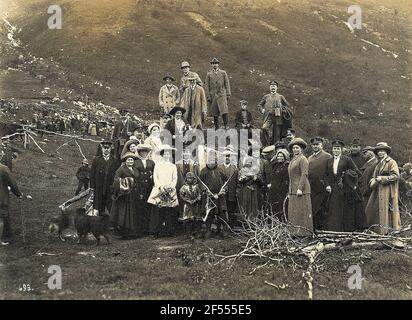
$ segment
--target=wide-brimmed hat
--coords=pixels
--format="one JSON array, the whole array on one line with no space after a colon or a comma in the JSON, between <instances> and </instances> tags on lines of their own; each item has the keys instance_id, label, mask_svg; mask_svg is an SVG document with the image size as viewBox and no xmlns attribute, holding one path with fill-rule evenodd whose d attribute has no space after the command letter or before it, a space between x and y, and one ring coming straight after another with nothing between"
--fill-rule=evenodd
<instances>
[{"instance_id":1,"label":"wide-brimmed hat","mask_svg":"<svg viewBox=\"0 0 412 320\"><path fill-rule=\"evenodd\" d=\"M154 127L158 127L159 129L161 128L159 124L157 123L151 123L153 124L149 125L148 130L149 135Z\"/></svg>"},{"instance_id":2,"label":"wide-brimmed hat","mask_svg":"<svg viewBox=\"0 0 412 320\"><path fill-rule=\"evenodd\" d=\"M157 151L158 154L159 152L159 154L165 151L174 151L177 149L172 147L169 145L165 144L161 146L160 146Z\"/></svg>"},{"instance_id":3,"label":"wide-brimmed hat","mask_svg":"<svg viewBox=\"0 0 412 320\"><path fill-rule=\"evenodd\" d=\"M136 159L136 154L135 154L131 152L126 152L122 155L121 156L121 161L125 161L126 159L131 158Z\"/></svg>"},{"instance_id":4,"label":"wide-brimmed hat","mask_svg":"<svg viewBox=\"0 0 412 320\"><path fill-rule=\"evenodd\" d=\"M187 110L181 107L177 106L173 108L172 108L169 113L169 115L175 115L176 112L181 111L183 115L186 111Z\"/></svg>"},{"instance_id":5,"label":"wide-brimmed hat","mask_svg":"<svg viewBox=\"0 0 412 320\"><path fill-rule=\"evenodd\" d=\"M186 67L190 67L190 66L189 62L185 61L184 60L181 64L181 69L185 68Z\"/></svg>"},{"instance_id":6,"label":"wide-brimmed hat","mask_svg":"<svg viewBox=\"0 0 412 320\"><path fill-rule=\"evenodd\" d=\"M144 144L140 144L136 146L136 150L137 152L142 151L148 151L152 150L152 147L150 145Z\"/></svg>"},{"instance_id":7,"label":"wide-brimmed hat","mask_svg":"<svg viewBox=\"0 0 412 320\"><path fill-rule=\"evenodd\" d=\"M332 140L331 145L333 147L339 147L343 148L345 145L345 144L342 140L336 139L334 140Z\"/></svg>"},{"instance_id":8,"label":"wide-brimmed hat","mask_svg":"<svg viewBox=\"0 0 412 320\"><path fill-rule=\"evenodd\" d=\"M263 147L262 154L262 155L266 155L271 153L275 151L275 145L272 145L268 146L264 148Z\"/></svg>"},{"instance_id":9,"label":"wide-brimmed hat","mask_svg":"<svg viewBox=\"0 0 412 320\"><path fill-rule=\"evenodd\" d=\"M294 138L288 145L288 149L291 150L294 145L298 145L303 149L305 149L307 147L307 143L301 138Z\"/></svg>"},{"instance_id":10,"label":"wide-brimmed hat","mask_svg":"<svg viewBox=\"0 0 412 320\"><path fill-rule=\"evenodd\" d=\"M197 78L194 74L190 74L186 79L190 81L193 80L197 80Z\"/></svg>"},{"instance_id":11,"label":"wide-brimmed hat","mask_svg":"<svg viewBox=\"0 0 412 320\"><path fill-rule=\"evenodd\" d=\"M119 113L122 115L126 114L130 112L130 110L125 108L123 108L119 110Z\"/></svg>"},{"instance_id":12,"label":"wide-brimmed hat","mask_svg":"<svg viewBox=\"0 0 412 320\"><path fill-rule=\"evenodd\" d=\"M243 99L241 100L240 101L240 105L248 105L248 101Z\"/></svg>"},{"instance_id":13,"label":"wide-brimmed hat","mask_svg":"<svg viewBox=\"0 0 412 320\"><path fill-rule=\"evenodd\" d=\"M402 167L403 170L411 170L412 168L412 163L405 163Z\"/></svg>"},{"instance_id":14,"label":"wide-brimmed hat","mask_svg":"<svg viewBox=\"0 0 412 320\"><path fill-rule=\"evenodd\" d=\"M166 81L166 79L172 79L170 80L175 81L174 77L171 75L167 73L163 78L164 81Z\"/></svg>"},{"instance_id":15,"label":"wide-brimmed hat","mask_svg":"<svg viewBox=\"0 0 412 320\"><path fill-rule=\"evenodd\" d=\"M376 155L379 150L386 150L388 154L391 153L391 149L392 150L390 146L385 142L380 142L374 147L374 151Z\"/></svg>"},{"instance_id":16,"label":"wide-brimmed hat","mask_svg":"<svg viewBox=\"0 0 412 320\"><path fill-rule=\"evenodd\" d=\"M314 137L310 139L310 143L312 144L323 143L324 141L325 140L321 137Z\"/></svg>"},{"instance_id":17,"label":"wide-brimmed hat","mask_svg":"<svg viewBox=\"0 0 412 320\"><path fill-rule=\"evenodd\" d=\"M220 62L217 58L213 58L210 62L212 64L216 63L219 64Z\"/></svg>"}]
</instances>

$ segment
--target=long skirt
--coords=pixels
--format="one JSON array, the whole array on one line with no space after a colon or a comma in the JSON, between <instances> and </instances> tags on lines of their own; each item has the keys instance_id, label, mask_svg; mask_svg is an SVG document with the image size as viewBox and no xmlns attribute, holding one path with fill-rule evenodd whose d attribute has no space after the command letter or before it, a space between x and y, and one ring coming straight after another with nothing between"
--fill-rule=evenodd
<instances>
[{"instance_id":1,"label":"long skirt","mask_svg":"<svg viewBox=\"0 0 412 320\"><path fill-rule=\"evenodd\" d=\"M245 216L249 218L253 218L258 215L259 205L259 200L258 202L259 196L258 191L256 187L255 188L248 186L246 186L239 190L239 208L241 213L247 215Z\"/></svg>"},{"instance_id":2,"label":"long skirt","mask_svg":"<svg viewBox=\"0 0 412 320\"><path fill-rule=\"evenodd\" d=\"M302 236L311 235L313 231L313 221L312 214L311 199L310 194L304 194L300 196L289 194L288 215L288 222L292 225L290 229L292 234Z\"/></svg>"},{"instance_id":3,"label":"long skirt","mask_svg":"<svg viewBox=\"0 0 412 320\"><path fill-rule=\"evenodd\" d=\"M131 236L136 237L141 235L137 227L138 225L136 205L135 199L132 193L128 195L121 196L113 202L111 212L111 221L116 225L121 228L122 235L127 236Z\"/></svg>"},{"instance_id":4,"label":"long skirt","mask_svg":"<svg viewBox=\"0 0 412 320\"><path fill-rule=\"evenodd\" d=\"M176 234L177 228L178 214L177 207L164 207L152 206L149 229L150 234L160 237L167 236L172 236Z\"/></svg>"}]
</instances>

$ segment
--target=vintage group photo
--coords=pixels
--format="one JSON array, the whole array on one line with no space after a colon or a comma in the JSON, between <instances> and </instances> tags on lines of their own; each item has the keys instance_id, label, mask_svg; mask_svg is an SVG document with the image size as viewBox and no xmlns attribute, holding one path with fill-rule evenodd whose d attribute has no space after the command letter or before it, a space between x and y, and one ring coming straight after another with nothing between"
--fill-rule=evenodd
<instances>
[{"instance_id":1,"label":"vintage group photo","mask_svg":"<svg viewBox=\"0 0 412 320\"><path fill-rule=\"evenodd\" d=\"M412 103L412 3L404 0L367 0L357 3L347 0L196 0L0 0L0 300L170 300L188 301L229 300L412 300L412 156L411 149ZM256 309L225 308L180 309L169 303L154 312L161 315L232 314L254 314Z\"/></svg>"}]
</instances>

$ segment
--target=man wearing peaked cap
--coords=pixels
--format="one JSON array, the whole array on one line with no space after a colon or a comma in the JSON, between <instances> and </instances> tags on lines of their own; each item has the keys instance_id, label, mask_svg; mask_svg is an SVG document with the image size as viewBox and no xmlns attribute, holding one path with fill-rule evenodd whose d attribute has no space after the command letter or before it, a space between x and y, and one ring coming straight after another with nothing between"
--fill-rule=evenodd
<instances>
[{"instance_id":1,"label":"man wearing peaked cap","mask_svg":"<svg viewBox=\"0 0 412 320\"><path fill-rule=\"evenodd\" d=\"M231 89L230 85L229 78L225 70L220 69L219 66L220 61L215 58L210 61L212 66L212 68L207 74L205 82L205 90L207 98L209 105L209 110L214 119L214 124L216 131L219 127L219 117L221 116L223 120L223 124L225 129L229 129L228 124L228 100L231 95Z\"/></svg>"},{"instance_id":2,"label":"man wearing peaked cap","mask_svg":"<svg viewBox=\"0 0 412 320\"><path fill-rule=\"evenodd\" d=\"M248 102L245 100L240 100L240 110L236 112L235 121L235 128L239 130L242 129L247 129L248 131L248 135L250 138L251 134L251 130L253 123L252 115L247 109Z\"/></svg>"},{"instance_id":3,"label":"man wearing peaked cap","mask_svg":"<svg viewBox=\"0 0 412 320\"><path fill-rule=\"evenodd\" d=\"M326 191L326 182L325 184L328 159L332 159L332 155L323 150L323 138L319 137L315 137L309 140L313 151L313 153L308 157L309 167L308 176L311 187L311 194L312 210L315 229L322 229L323 225L323 219L325 215L327 203L328 194Z\"/></svg>"},{"instance_id":4,"label":"man wearing peaked cap","mask_svg":"<svg viewBox=\"0 0 412 320\"><path fill-rule=\"evenodd\" d=\"M292 127L292 119L293 113L291 108L284 96L277 93L278 87L278 83L274 80L270 82L270 93L263 96L257 107L263 115L263 125L262 125L264 145L269 145L281 140L287 136L287 129Z\"/></svg>"},{"instance_id":5,"label":"man wearing peaked cap","mask_svg":"<svg viewBox=\"0 0 412 320\"><path fill-rule=\"evenodd\" d=\"M191 77L195 77L196 82L199 86L203 86L203 85L202 81L197 73L190 71L191 67L188 61L183 61L181 65L181 69L183 74L180 83L180 88L179 86L181 97L183 94L187 87L188 88L190 84L189 79Z\"/></svg>"},{"instance_id":6,"label":"man wearing peaked cap","mask_svg":"<svg viewBox=\"0 0 412 320\"><path fill-rule=\"evenodd\" d=\"M131 120L129 113L129 110L123 108L120 112L120 120L116 122L113 130L112 137L112 141L114 145L114 152L119 161L120 159L120 154L123 149L124 145L129 138L138 127L137 123Z\"/></svg>"},{"instance_id":7,"label":"man wearing peaked cap","mask_svg":"<svg viewBox=\"0 0 412 320\"><path fill-rule=\"evenodd\" d=\"M180 92L177 86L172 83L172 82L176 80L169 74L166 74L163 79L166 83L160 88L159 95L159 105L163 114L169 114L170 111L176 106L180 104Z\"/></svg>"}]
</instances>

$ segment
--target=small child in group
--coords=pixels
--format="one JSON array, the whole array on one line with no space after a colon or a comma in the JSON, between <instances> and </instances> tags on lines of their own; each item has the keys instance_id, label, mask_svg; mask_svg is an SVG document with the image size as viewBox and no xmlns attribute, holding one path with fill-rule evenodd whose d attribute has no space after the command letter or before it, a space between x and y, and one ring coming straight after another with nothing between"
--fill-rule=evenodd
<instances>
[{"instance_id":1,"label":"small child in group","mask_svg":"<svg viewBox=\"0 0 412 320\"><path fill-rule=\"evenodd\" d=\"M86 191L89 187L90 174L90 170L89 163L87 159L83 159L81 167L77 170L76 176L78 180L78 186L75 195L78 195L81 191L83 186Z\"/></svg>"},{"instance_id":2,"label":"small child in group","mask_svg":"<svg viewBox=\"0 0 412 320\"><path fill-rule=\"evenodd\" d=\"M201 231L202 223L202 217L200 207L202 191L198 184L196 176L193 172L187 172L185 179L185 184L181 187L180 192L180 196L184 203L183 211L180 217L179 216L179 221L183 222L185 226L185 232L188 237L193 237Z\"/></svg>"},{"instance_id":3,"label":"small child in group","mask_svg":"<svg viewBox=\"0 0 412 320\"><path fill-rule=\"evenodd\" d=\"M236 129L246 129L250 130L253 126L253 123L252 116L251 112L247 110L248 102L245 100L241 100L240 103L240 109L236 114L235 123L237 124L235 125Z\"/></svg>"}]
</instances>

